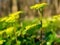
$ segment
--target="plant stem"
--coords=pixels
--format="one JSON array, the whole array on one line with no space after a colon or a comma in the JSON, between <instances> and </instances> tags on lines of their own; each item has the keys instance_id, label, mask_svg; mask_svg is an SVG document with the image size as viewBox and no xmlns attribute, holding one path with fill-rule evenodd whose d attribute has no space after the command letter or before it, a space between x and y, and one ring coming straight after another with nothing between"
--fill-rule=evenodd
<instances>
[{"instance_id":1,"label":"plant stem","mask_svg":"<svg viewBox=\"0 0 60 45\"><path fill-rule=\"evenodd\" d=\"M16 45L17 45L17 39L16 30L16 26L14 29L14 33L16 37Z\"/></svg>"},{"instance_id":2,"label":"plant stem","mask_svg":"<svg viewBox=\"0 0 60 45\"><path fill-rule=\"evenodd\" d=\"M33 38L33 41L34 45L35 45L35 40Z\"/></svg>"},{"instance_id":3,"label":"plant stem","mask_svg":"<svg viewBox=\"0 0 60 45\"><path fill-rule=\"evenodd\" d=\"M40 34L41 44L43 43L42 40L42 11L38 10L38 11L40 18L39 18L41 25L40 32L41 36Z\"/></svg>"}]
</instances>

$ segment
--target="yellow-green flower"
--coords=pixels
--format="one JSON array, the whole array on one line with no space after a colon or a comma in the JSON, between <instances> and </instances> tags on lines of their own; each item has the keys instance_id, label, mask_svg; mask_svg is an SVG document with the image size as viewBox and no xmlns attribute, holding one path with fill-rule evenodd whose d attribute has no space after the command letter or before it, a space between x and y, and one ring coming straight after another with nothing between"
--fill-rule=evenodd
<instances>
[{"instance_id":1,"label":"yellow-green flower","mask_svg":"<svg viewBox=\"0 0 60 45\"><path fill-rule=\"evenodd\" d=\"M56 18L60 17L60 15L56 15L51 18L53 18L58 19Z\"/></svg>"},{"instance_id":2,"label":"yellow-green flower","mask_svg":"<svg viewBox=\"0 0 60 45\"><path fill-rule=\"evenodd\" d=\"M49 23L50 22L46 19L42 19L42 27L47 27Z\"/></svg>"},{"instance_id":3,"label":"yellow-green flower","mask_svg":"<svg viewBox=\"0 0 60 45\"><path fill-rule=\"evenodd\" d=\"M23 13L22 11L18 11L18 12L10 14L8 18L7 20L6 18L6 22L15 22L16 19L20 17L19 16L18 14Z\"/></svg>"},{"instance_id":4,"label":"yellow-green flower","mask_svg":"<svg viewBox=\"0 0 60 45\"><path fill-rule=\"evenodd\" d=\"M4 44L2 43L6 41L4 40L0 40L0 45Z\"/></svg>"},{"instance_id":5,"label":"yellow-green flower","mask_svg":"<svg viewBox=\"0 0 60 45\"><path fill-rule=\"evenodd\" d=\"M5 30L4 30L7 34L11 34L14 29L14 27L10 27L8 28Z\"/></svg>"},{"instance_id":6,"label":"yellow-green flower","mask_svg":"<svg viewBox=\"0 0 60 45\"><path fill-rule=\"evenodd\" d=\"M21 13L23 13L23 11L20 11L13 13L8 16L14 16L15 14L15 16Z\"/></svg>"},{"instance_id":7,"label":"yellow-green flower","mask_svg":"<svg viewBox=\"0 0 60 45\"><path fill-rule=\"evenodd\" d=\"M14 17L10 17L5 21L8 22L13 22L17 19Z\"/></svg>"},{"instance_id":8,"label":"yellow-green flower","mask_svg":"<svg viewBox=\"0 0 60 45\"><path fill-rule=\"evenodd\" d=\"M46 3L40 3L42 4L37 4L30 7L30 9L39 9L44 7L48 4Z\"/></svg>"},{"instance_id":9,"label":"yellow-green flower","mask_svg":"<svg viewBox=\"0 0 60 45\"><path fill-rule=\"evenodd\" d=\"M0 31L0 35L2 35L4 31Z\"/></svg>"},{"instance_id":10,"label":"yellow-green flower","mask_svg":"<svg viewBox=\"0 0 60 45\"><path fill-rule=\"evenodd\" d=\"M36 26L38 24L34 24L32 25L26 26L26 30L30 29L32 27Z\"/></svg>"},{"instance_id":11,"label":"yellow-green flower","mask_svg":"<svg viewBox=\"0 0 60 45\"><path fill-rule=\"evenodd\" d=\"M8 17L4 17L3 19L2 17L0 21L4 21L8 19Z\"/></svg>"}]
</instances>

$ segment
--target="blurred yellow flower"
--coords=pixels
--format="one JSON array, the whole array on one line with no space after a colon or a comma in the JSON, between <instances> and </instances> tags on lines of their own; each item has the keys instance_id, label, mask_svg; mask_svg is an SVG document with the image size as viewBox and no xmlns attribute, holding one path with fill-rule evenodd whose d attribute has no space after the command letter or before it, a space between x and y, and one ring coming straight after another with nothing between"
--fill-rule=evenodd
<instances>
[{"instance_id":1,"label":"blurred yellow flower","mask_svg":"<svg viewBox=\"0 0 60 45\"><path fill-rule=\"evenodd\" d=\"M3 19L2 17L0 21L4 21L8 19L8 17L4 17Z\"/></svg>"},{"instance_id":2,"label":"blurred yellow flower","mask_svg":"<svg viewBox=\"0 0 60 45\"><path fill-rule=\"evenodd\" d=\"M0 45L4 44L2 43L6 41L4 40L0 40Z\"/></svg>"},{"instance_id":3,"label":"blurred yellow flower","mask_svg":"<svg viewBox=\"0 0 60 45\"><path fill-rule=\"evenodd\" d=\"M42 22L42 27L47 27L49 23L50 22L46 19L43 19Z\"/></svg>"},{"instance_id":4,"label":"blurred yellow flower","mask_svg":"<svg viewBox=\"0 0 60 45\"><path fill-rule=\"evenodd\" d=\"M0 31L0 35L2 35L4 31Z\"/></svg>"},{"instance_id":5,"label":"blurred yellow flower","mask_svg":"<svg viewBox=\"0 0 60 45\"><path fill-rule=\"evenodd\" d=\"M42 4L37 4L30 7L30 9L38 9L47 5L47 3L40 3Z\"/></svg>"},{"instance_id":6,"label":"blurred yellow flower","mask_svg":"<svg viewBox=\"0 0 60 45\"><path fill-rule=\"evenodd\" d=\"M0 40L0 44L3 44L3 40Z\"/></svg>"},{"instance_id":7,"label":"blurred yellow flower","mask_svg":"<svg viewBox=\"0 0 60 45\"><path fill-rule=\"evenodd\" d=\"M15 16L21 13L23 13L23 11L18 11L18 12L10 14L9 16L11 16L11 17L15 15Z\"/></svg>"},{"instance_id":8,"label":"blurred yellow flower","mask_svg":"<svg viewBox=\"0 0 60 45\"><path fill-rule=\"evenodd\" d=\"M51 18L53 18L58 19L56 18L60 17L60 15L56 15Z\"/></svg>"},{"instance_id":9,"label":"blurred yellow flower","mask_svg":"<svg viewBox=\"0 0 60 45\"><path fill-rule=\"evenodd\" d=\"M12 32L14 28L15 27L10 27L5 30L5 31L7 34L12 33Z\"/></svg>"},{"instance_id":10,"label":"blurred yellow flower","mask_svg":"<svg viewBox=\"0 0 60 45\"><path fill-rule=\"evenodd\" d=\"M36 26L38 24L31 24L33 25L26 26L26 30L30 29L32 27Z\"/></svg>"}]
</instances>

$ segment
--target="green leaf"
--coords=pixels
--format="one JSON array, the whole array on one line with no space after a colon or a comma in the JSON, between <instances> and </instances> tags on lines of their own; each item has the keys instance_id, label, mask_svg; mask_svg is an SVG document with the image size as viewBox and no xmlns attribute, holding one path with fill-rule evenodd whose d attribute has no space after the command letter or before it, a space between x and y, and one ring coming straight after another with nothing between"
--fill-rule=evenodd
<instances>
[{"instance_id":1,"label":"green leaf","mask_svg":"<svg viewBox=\"0 0 60 45\"><path fill-rule=\"evenodd\" d=\"M5 45L11 45L11 41L10 39L8 42L7 41Z\"/></svg>"},{"instance_id":2,"label":"green leaf","mask_svg":"<svg viewBox=\"0 0 60 45\"><path fill-rule=\"evenodd\" d=\"M17 43L19 45L21 45L21 41L18 40Z\"/></svg>"}]
</instances>

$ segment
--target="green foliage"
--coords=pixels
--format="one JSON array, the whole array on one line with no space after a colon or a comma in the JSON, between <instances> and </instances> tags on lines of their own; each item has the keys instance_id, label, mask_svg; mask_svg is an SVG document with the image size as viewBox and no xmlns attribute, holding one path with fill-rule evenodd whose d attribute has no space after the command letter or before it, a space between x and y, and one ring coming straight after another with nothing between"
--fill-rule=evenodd
<instances>
[{"instance_id":1,"label":"green foliage","mask_svg":"<svg viewBox=\"0 0 60 45\"><path fill-rule=\"evenodd\" d=\"M42 45L54 45L53 42L57 42L57 43L60 43L60 38L57 37L58 34L56 32L57 31L60 30L60 15L54 16L53 17L48 17L48 18L42 18L42 20L40 20L40 18L38 18L33 20L24 20L20 22L18 19L19 19L19 15L20 13L24 13L22 11L18 11L18 12L9 15L9 16L3 18L0 18L0 45L40 45L41 43ZM42 4L36 4L37 5L31 6L31 9L38 9L38 10L44 8L47 4L46 3L42 3ZM42 28L43 33L42 36L44 36L42 37L42 41L41 40L40 38L41 37L41 33L38 32L41 31ZM40 21L42 21L42 23ZM42 42L42 41L44 41ZM43 34L44 34L44 35ZM40 36L40 37L39 37ZM45 42L44 42L45 41ZM42 43L43 43L43 44Z\"/></svg>"}]
</instances>

